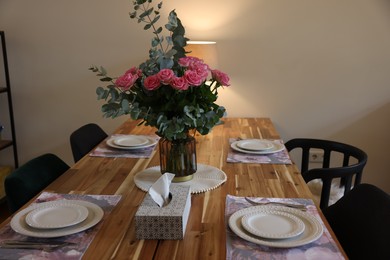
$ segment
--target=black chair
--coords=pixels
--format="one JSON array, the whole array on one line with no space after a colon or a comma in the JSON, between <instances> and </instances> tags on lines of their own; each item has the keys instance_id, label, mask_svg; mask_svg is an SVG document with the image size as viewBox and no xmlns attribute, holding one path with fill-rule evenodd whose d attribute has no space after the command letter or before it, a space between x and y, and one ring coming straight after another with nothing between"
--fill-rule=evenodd
<instances>
[{"instance_id":1,"label":"black chair","mask_svg":"<svg viewBox=\"0 0 390 260\"><path fill-rule=\"evenodd\" d=\"M289 152L295 149L301 149L301 172L306 184L312 180L317 179L322 179L322 187L320 203L320 208L323 209L328 207L331 188L333 179L340 179L340 183L344 186L344 195L351 190L352 182L354 177L354 186L361 182L362 173L367 161L367 154L360 149L350 145L338 142L326 140L302 138L296 138L284 143ZM313 168L309 169L310 162L309 157L311 149L322 150L324 153L322 168ZM338 159L338 155L342 157L342 161L336 167L333 162Z\"/></svg>"},{"instance_id":2,"label":"black chair","mask_svg":"<svg viewBox=\"0 0 390 260\"><path fill-rule=\"evenodd\" d=\"M96 124L90 123L81 127L73 132L70 136L70 141L73 157L75 162L79 161L81 158L87 154L102 141L108 136L102 128Z\"/></svg>"},{"instance_id":3,"label":"black chair","mask_svg":"<svg viewBox=\"0 0 390 260\"><path fill-rule=\"evenodd\" d=\"M361 184L356 186L347 194L334 204L322 211L337 237L341 245L350 259L390 259L389 239L390 229L390 195L373 185L369 184Z\"/></svg>"},{"instance_id":4,"label":"black chair","mask_svg":"<svg viewBox=\"0 0 390 260\"><path fill-rule=\"evenodd\" d=\"M52 182L69 169L69 166L54 154L44 154L29 161L20 167L18 168L5 178L4 184L8 206L11 212L12 213L16 211L41 191Z\"/></svg>"}]
</instances>

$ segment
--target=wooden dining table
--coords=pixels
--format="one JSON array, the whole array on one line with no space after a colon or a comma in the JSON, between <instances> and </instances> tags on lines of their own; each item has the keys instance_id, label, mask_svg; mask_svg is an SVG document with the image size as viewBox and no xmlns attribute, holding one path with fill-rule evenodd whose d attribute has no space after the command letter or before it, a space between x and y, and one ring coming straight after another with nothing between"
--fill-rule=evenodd
<instances>
[{"instance_id":1,"label":"wooden dining table","mask_svg":"<svg viewBox=\"0 0 390 260\"><path fill-rule=\"evenodd\" d=\"M134 175L147 168L159 165L158 145L149 158L116 158L94 157L87 155L75 164L65 173L44 190L57 193L121 195L122 197L109 216L102 224L100 229L85 253L82 259L226 259L226 240L225 205L227 195L280 198L303 198L312 199L312 195L295 164L227 163L227 155L230 149L229 138L246 138L281 139L270 118L224 118L221 124L215 126L209 134L205 135L196 134L197 156L198 163L213 166L223 171L227 177L227 181L217 188L209 191L191 195L191 208L184 239L180 240L137 240L135 229L135 213L144 199L146 193L138 188L134 182ZM138 126L139 122L128 119L113 133L120 134L150 135L155 133L155 129L148 126ZM8 224L10 218L0 225ZM330 229L324 218L325 225Z\"/></svg>"}]
</instances>

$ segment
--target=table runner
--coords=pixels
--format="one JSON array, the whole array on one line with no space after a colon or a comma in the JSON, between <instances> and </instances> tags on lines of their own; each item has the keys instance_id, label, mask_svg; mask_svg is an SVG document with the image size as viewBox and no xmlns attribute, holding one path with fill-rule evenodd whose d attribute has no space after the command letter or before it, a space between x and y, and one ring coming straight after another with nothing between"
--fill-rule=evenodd
<instances>
[{"instance_id":1,"label":"table runner","mask_svg":"<svg viewBox=\"0 0 390 260\"><path fill-rule=\"evenodd\" d=\"M315 216L322 224L324 228L323 235L317 240L309 244L302 246L290 248L275 248L259 245L245 240L237 236L230 228L228 224L229 217L235 212L239 210L253 205L246 201L244 197L240 197L229 195L228 194L226 200L225 221L227 234L226 237L226 253L227 259L298 259L302 260L307 259L330 259L334 260L339 259L345 259L339 250L336 243L331 236L327 228L323 223L315 206L312 200L308 199L295 199L273 198L264 198L264 201L273 201L294 202L306 205L308 209L307 212Z\"/></svg>"},{"instance_id":2,"label":"table runner","mask_svg":"<svg viewBox=\"0 0 390 260\"><path fill-rule=\"evenodd\" d=\"M6 259L10 260L15 259L61 259L72 260L81 259L90 244L104 221L108 216L121 198L121 195L92 195L70 194L60 194L47 192L43 192L34 203L39 203L64 199L71 200L84 200L95 204L99 206L103 209L104 213L103 219L96 225L84 231L71 235L55 238L35 238L16 233L9 224L0 229L0 242L6 240L40 241L63 241L75 243L71 245L62 247L52 252L46 252L41 250L23 249L10 249L0 248L0 259Z\"/></svg>"},{"instance_id":3,"label":"table runner","mask_svg":"<svg viewBox=\"0 0 390 260\"><path fill-rule=\"evenodd\" d=\"M130 158L150 158L155 148L158 143L152 146L146 148L136 149L127 150L125 149L118 149L111 147L107 145L106 141L114 137L126 136L127 135L119 134L113 134L100 143L89 155L90 156L103 157L107 157ZM145 136L155 138L156 142L160 138L154 135L143 135Z\"/></svg>"},{"instance_id":4,"label":"table runner","mask_svg":"<svg viewBox=\"0 0 390 260\"><path fill-rule=\"evenodd\" d=\"M251 163L274 164L292 164L292 162L289 156L287 149L283 149L282 151L274 153L261 155L245 153L233 150L230 146L229 150L227 158L227 162L232 163ZM234 142L240 140L237 138L229 138L229 143L230 145ZM284 146L283 141L281 140L271 140L276 143Z\"/></svg>"}]
</instances>

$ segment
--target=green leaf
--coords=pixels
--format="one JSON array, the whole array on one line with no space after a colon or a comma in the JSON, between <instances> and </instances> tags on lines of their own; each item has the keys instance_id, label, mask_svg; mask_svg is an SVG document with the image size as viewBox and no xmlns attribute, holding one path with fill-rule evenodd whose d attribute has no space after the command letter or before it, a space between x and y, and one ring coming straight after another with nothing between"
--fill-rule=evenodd
<instances>
[{"instance_id":1,"label":"green leaf","mask_svg":"<svg viewBox=\"0 0 390 260\"><path fill-rule=\"evenodd\" d=\"M140 14L139 17L141 19L145 17L150 15L153 11L153 8L151 8L147 10Z\"/></svg>"},{"instance_id":2,"label":"green leaf","mask_svg":"<svg viewBox=\"0 0 390 260\"><path fill-rule=\"evenodd\" d=\"M122 99L121 106L122 110L126 113L128 113L130 111L130 107L129 102L127 99Z\"/></svg>"},{"instance_id":3,"label":"green leaf","mask_svg":"<svg viewBox=\"0 0 390 260\"><path fill-rule=\"evenodd\" d=\"M168 69L173 67L174 63L172 59L163 57L161 56L158 61L160 66L160 69Z\"/></svg>"},{"instance_id":4,"label":"green leaf","mask_svg":"<svg viewBox=\"0 0 390 260\"><path fill-rule=\"evenodd\" d=\"M112 81L112 78L108 77L103 77L105 78L102 78L99 80L105 82Z\"/></svg>"},{"instance_id":5,"label":"green leaf","mask_svg":"<svg viewBox=\"0 0 390 260\"><path fill-rule=\"evenodd\" d=\"M171 59L176 53L176 50L172 49L170 50L165 54L165 58Z\"/></svg>"},{"instance_id":6,"label":"green leaf","mask_svg":"<svg viewBox=\"0 0 390 260\"><path fill-rule=\"evenodd\" d=\"M151 24L153 24L157 22L159 20L160 16L161 15L157 15L152 21Z\"/></svg>"},{"instance_id":7,"label":"green leaf","mask_svg":"<svg viewBox=\"0 0 390 260\"><path fill-rule=\"evenodd\" d=\"M98 100L105 99L106 99L108 95L108 91L105 89L101 87L98 87L96 90L96 92Z\"/></svg>"},{"instance_id":8,"label":"green leaf","mask_svg":"<svg viewBox=\"0 0 390 260\"><path fill-rule=\"evenodd\" d=\"M154 33L157 34L161 33L162 31L162 27L159 27L159 29L158 27Z\"/></svg>"},{"instance_id":9,"label":"green leaf","mask_svg":"<svg viewBox=\"0 0 390 260\"><path fill-rule=\"evenodd\" d=\"M107 71L106 70L104 67L100 66L100 74L103 76L107 75Z\"/></svg>"},{"instance_id":10,"label":"green leaf","mask_svg":"<svg viewBox=\"0 0 390 260\"><path fill-rule=\"evenodd\" d=\"M144 26L144 30L146 30L150 29L152 25L151 24L147 24Z\"/></svg>"},{"instance_id":11,"label":"green leaf","mask_svg":"<svg viewBox=\"0 0 390 260\"><path fill-rule=\"evenodd\" d=\"M153 38L151 43L152 47L155 47L161 42L159 38L157 37L155 37Z\"/></svg>"},{"instance_id":12,"label":"green leaf","mask_svg":"<svg viewBox=\"0 0 390 260\"><path fill-rule=\"evenodd\" d=\"M165 27L168 31L172 31L176 28L178 24L177 23L177 16L174 10L170 12L168 18L168 22L165 26Z\"/></svg>"}]
</instances>

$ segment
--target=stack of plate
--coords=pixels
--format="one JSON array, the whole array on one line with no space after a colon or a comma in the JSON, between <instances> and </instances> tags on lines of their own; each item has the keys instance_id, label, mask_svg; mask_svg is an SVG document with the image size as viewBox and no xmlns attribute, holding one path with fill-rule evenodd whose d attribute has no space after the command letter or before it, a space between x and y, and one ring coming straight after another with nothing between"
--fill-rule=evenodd
<instances>
[{"instance_id":1,"label":"stack of plate","mask_svg":"<svg viewBox=\"0 0 390 260\"><path fill-rule=\"evenodd\" d=\"M155 138L147 136L137 135L121 135L119 136L114 136L106 141L107 145L114 148L119 149L129 150L146 148L154 145L158 142Z\"/></svg>"},{"instance_id":2,"label":"stack of plate","mask_svg":"<svg viewBox=\"0 0 390 260\"><path fill-rule=\"evenodd\" d=\"M77 233L85 230L95 225L103 218L104 212L98 205L86 201L70 200L60 200L35 204L17 213L11 220L11 228L15 231L21 234L33 237L43 237L47 238L52 237L58 237Z\"/></svg>"},{"instance_id":3,"label":"stack of plate","mask_svg":"<svg viewBox=\"0 0 390 260\"><path fill-rule=\"evenodd\" d=\"M318 239L323 234L323 227L321 223L318 219L306 212L291 208L280 206L255 206L240 210L232 214L229 220L229 225L231 229L235 234L244 239L251 242L262 245L274 247L285 248L300 246L310 243Z\"/></svg>"},{"instance_id":4,"label":"stack of plate","mask_svg":"<svg viewBox=\"0 0 390 260\"><path fill-rule=\"evenodd\" d=\"M246 140L242 140L236 141L231 144L231 148L234 150L245 153L254 154L269 154L278 152L283 150L284 148L285 147L281 144L270 140L260 139L244 139Z\"/></svg>"}]
</instances>

